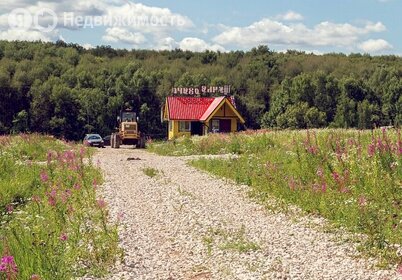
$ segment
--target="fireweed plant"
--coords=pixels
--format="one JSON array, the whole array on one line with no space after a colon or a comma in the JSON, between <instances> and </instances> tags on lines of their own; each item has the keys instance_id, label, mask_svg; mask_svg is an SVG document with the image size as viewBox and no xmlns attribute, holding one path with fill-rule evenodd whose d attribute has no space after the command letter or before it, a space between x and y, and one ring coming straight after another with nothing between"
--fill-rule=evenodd
<instances>
[{"instance_id":1,"label":"fireweed plant","mask_svg":"<svg viewBox=\"0 0 402 280\"><path fill-rule=\"evenodd\" d=\"M93 165L90 157L91 151L86 148L72 145L46 136L32 135L11 136L0 137L0 262L0 279L69 279L85 275L103 276L121 253L118 247L117 227L108 222L108 212L106 202L96 196L96 189L102 181L101 173Z\"/></svg>"},{"instance_id":2,"label":"fireweed plant","mask_svg":"<svg viewBox=\"0 0 402 280\"><path fill-rule=\"evenodd\" d=\"M362 252L378 257L381 265L395 264L401 272L402 262L402 146L401 131L393 129L381 129L370 131L344 130L329 130L295 131L249 131L231 135L216 134L203 137L180 139L167 143L152 143L150 148L153 152L169 155L236 153L238 156L227 159L202 159L193 161L191 165L218 175L232 179L237 182L251 186L251 194L263 201L271 194L286 203L297 205L307 213L322 215L337 226L341 226L357 233L363 233L365 237L359 239Z\"/></svg>"}]
</instances>

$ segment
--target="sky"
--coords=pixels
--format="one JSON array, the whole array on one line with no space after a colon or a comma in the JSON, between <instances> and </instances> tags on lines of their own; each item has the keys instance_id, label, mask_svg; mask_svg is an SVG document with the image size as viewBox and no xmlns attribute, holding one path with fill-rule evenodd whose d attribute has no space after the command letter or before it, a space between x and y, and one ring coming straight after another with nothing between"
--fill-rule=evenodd
<instances>
[{"instance_id":1,"label":"sky","mask_svg":"<svg viewBox=\"0 0 402 280\"><path fill-rule=\"evenodd\" d=\"M372 55L392 54L402 56L402 0L340 0L334 1L312 0L268 0L264 1L216 0L191 1L187 0L144 0L140 1L118 0L41 0L0 0L0 40L56 41L60 39L68 43L78 43L88 49L100 45L109 45L115 48L168 50L178 48L185 50L198 51L211 50L224 52L238 50L248 50L259 45L266 45L274 51L298 50L319 54L330 53L368 53Z\"/></svg>"}]
</instances>

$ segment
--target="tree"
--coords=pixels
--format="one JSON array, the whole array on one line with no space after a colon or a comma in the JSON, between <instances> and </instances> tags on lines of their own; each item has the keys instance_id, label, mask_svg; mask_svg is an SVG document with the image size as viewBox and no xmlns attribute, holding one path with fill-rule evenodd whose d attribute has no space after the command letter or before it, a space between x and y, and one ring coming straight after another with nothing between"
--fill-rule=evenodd
<instances>
[{"instance_id":1,"label":"tree","mask_svg":"<svg viewBox=\"0 0 402 280\"><path fill-rule=\"evenodd\" d=\"M315 107L312 107L307 110L305 115L304 120L306 124L307 128L318 128L323 127L327 125L326 119L326 115L325 113L320 111Z\"/></svg>"},{"instance_id":2,"label":"tree","mask_svg":"<svg viewBox=\"0 0 402 280\"><path fill-rule=\"evenodd\" d=\"M291 92L290 91L292 101L293 103L300 102L306 102L309 106L313 106L314 104L315 88L313 84L311 76L306 74L301 74L293 79L292 83Z\"/></svg>"},{"instance_id":3,"label":"tree","mask_svg":"<svg viewBox=\"0 0 402 280\"><path fill-rule=\"evenodd\" d=\"M217 53L216 53L212 51L206 50L205 52L201 54L201 60L202 64L211 64L217 61L217 57L218 57Z\"/></svg>"},{"instance_id":4,"label":"tree","mask_svg":"<svg viewBox=\"0 0 402 280\"><path fill-rule=\"evenodd\" d=\"M336 54L317 55L296 51L277 53L264 46L259 46L249 51L239 51L224 53L208 51L197 53L177 49L170 51L129 50L117 50L106 45L87 51L81 46L60 41L53 43L14 41L16 42L0 41L0 133L9 133L13 131L28 131L50 133L71 139L80 139L85 132L92 131L108 135L116 125L116 115L125 103L129 102L140 116L140 129L150 135L165 134L164 125L160 123L160 107L173 86L232 85L232 93L236 98L237 108L246 120L246 126L250 128L268 127L295 128L320 127L326 126L351 128L355 127L366 128L383 125L402 125L402 58L395 56L373 56L357 54L348 55Z\"/></svg>"},{"instance_id":5,"label":"tree","mask_svg":"<svg viewBox=\"0 0 402 280\"><path fill-rule=\"evenodd\" d=\"M281 121L281 125L277 124L277 118L284 113L289 105L293 104L290 98L291 79L285 79L282 83L281 88L277 90L272 94L270 106L268 111L264 115L261 120L262 126L266 128L271 127L279 127L285 122Z\"/></svg>"},{"instance_id":6,"label":"tree","mask_svg":"<svg viewBox=\"0 0 402 280\"><path fill-rule=\"evenodd\" d=\"M347 97L355 101L359 102L363 101L366 95L366 91L362 82L351 78L344 80L344 82L343 89Z\"/></svg>"},{"instance_id":7,"label":"tree","mask_svg":"<svg viewBox=\"0 0 402 280\"><path fill-rule=\"evenodd\" d=\"M28 115L27 111L23 110L19 112L18 112L16 116L13 120L13 125L12 129L11 129L13 133L27 132L29 128L28 121Z\"/></svg>"},{"instance_id":8,"label":"tree","mask_svg":"<svg viewBox=\"0 0 402 280\"><path fill-rule=\"evenodd\" d=\"M372 107L367 100L362 101L364 102L359 103L357 107L358 109L358 128L361 129L365 129L372 128Z\"/></svg>"},{"instance_id":9,"label":"tree","mask_svg":"<svg viewBox=\"0 0 402 280\"><path fill-rule=\"evenodd\" d=\"M290 106L286 109L285 113L281 114L282 115L277 116L276 120L278 127L285 128L298 129L302 129L307 128L305 117L307 113L308 109L308 104L304 102L302 102Z\"/></svg>"},{"instance_id":10,"label":"tree","mask_svg":"<svg viewBox=\"0 0 402 280\"><path fill-rule=\"evenodd\" d=\"M81 131L82 124L79 120L79 112L80 108L78 98L73 94L72 90L67 87L63 84L58 84L53 87L51 96L50 100L54 105L54 110L51 118L49 122L50 130L51 134L61 138L72 139L77 140L82 138L82 129Z\"/></svg>"},{"instance_id":11,"label":"tree","mask_svg":"<svg viewBox=\"0 0 402 280\"><path fill-rule=\"evenodd\" d=\"M351 99L344 94L342 94L338 101L338 103L335 118L333 124L333 126L343 128L347 128L356 127L357 123L356 118L356 103Z\"/></svg>"}]
</instances>

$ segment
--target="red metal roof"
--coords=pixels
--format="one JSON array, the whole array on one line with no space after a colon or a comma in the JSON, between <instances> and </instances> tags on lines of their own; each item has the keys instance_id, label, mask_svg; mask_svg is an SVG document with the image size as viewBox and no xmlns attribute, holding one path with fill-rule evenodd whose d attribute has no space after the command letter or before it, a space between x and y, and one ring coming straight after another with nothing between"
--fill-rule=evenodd
<instances>
[{"instance_id":1,"label":"red metal roof","mask_svg":"<svg viewBox=\"0 0 402 280\"><path fill-rule=\"evenodd\" d=\"M168 116L170 120L199 120L208 109L213 102L214 102L215 98L211 97L184 97L169 96L167 99L168 110L169 116Z\"/></svg>"},{"instance_id":2,"label":"red metal roof","mask_svg":"<svg viewBox=\"0 0 402 280\"><path fill-rule=\"evenodd\" d=\"M168 120L177 120L200 121L206 121L215 110L216 108L220 106L225 99L225 97L185 97L170 96L167 97L168 115ZM234 103L230 97L228 100L234 107ZM240 121L244 123L244 119L239 115Z\"/></svg>"},{"instance_id":3,"label":"red metal roof","mask_svg":"<svg viewBox=\"0 0 402 280\"><path fill-rule=\"evenodd\" d=\"M214 98L213 102L210 105L201 117L200 119L201 121L205 121L213 112L221 103L225 98L226 97L217 97L219 98Z\"/></svg>"}]
</instances>

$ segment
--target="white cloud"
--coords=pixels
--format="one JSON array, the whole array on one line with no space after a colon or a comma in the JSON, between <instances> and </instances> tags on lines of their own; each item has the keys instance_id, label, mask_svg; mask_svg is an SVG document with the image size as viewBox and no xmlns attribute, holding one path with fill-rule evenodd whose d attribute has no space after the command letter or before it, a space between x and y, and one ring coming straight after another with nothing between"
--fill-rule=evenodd
<instances>
[{"instance_id":1,"label":"white cloud","mask_svg":"<svg viewBox=\"0 0 402 280\"><path fill-rule=\"evenodd\" d=\"M167 37L160 40L159 40L157 48L159 50L172 50L178 48L179 48L179 44L171 37Z\"/></svg>"},{"instance_id":2,"label":"white cloud","mask_svg":"<svg viewBox=\"0 0 402 280\"><path fill-rule=\"evenodd\" d=\"M188 50L197 52L201 52L207 50L218 51L225 52L225 48L217 44L209 44L203 40L198 38L191 37L187 37L187 38L182 39L179 44L180 49L184 50Z\"/></svg>"},{"instance_id":3,"label":"white cloud","mask_svg":"<svg viewBox=\"0 0 402 280\"><path fill-rule=\"evenodd\" d=\"M286 53L290 50L294 50L303 52L307 54L324 55L325 53L319 50L313 49L308 50L306 49L300 50L302 49L282 49L280 50L275 50L276 52L281 53Z\"/></svg>"},{"instance_id":4,"label":"white cloud","mask_svg":"<svg viewBox=\"0 0 402 280\"><path fill-rule=\"evenodd\" d=\"M107 28L106 30L106 34L101 38L104 40L108 42L121 43L134 45L138 45L143 43L147 41L144 35L138 32L133 33L123 28L117 27L113 27L111 28Z\"/></svg>"},{"instance_id":5,"label":"white cloud","mask_svg":"<svg viewBox=\"0 0 402 280\"><path fill-rule=\"evenodd\" d=\"M168 8L151 7L138 3L129 3L122 5L118 5L109 7L106 13L107 18L116 19L121 19L120 23L117 21L113 23L118 25L108 29L103 37L104 40L117 43L130 43L136 45L144 43L146 40L143 34L147 34L152 40L155 45L160 45L160 41L167 37L170 37L171 32L188 30L194 26L191 20L185 16L171 12ZM113 34L115 29L116 34Z\"/></svg>"},{"instance_id":6,"label":"white cloud","mask_svg":"<svg viewBox=\"0 0 402 280\"><path fill-rule=\"evenodd\" d=\"M90 3L100 3L103 1L93 0L84 1L80 0L71 1L65 0L57 1L47 0L43 1L31 0L2 0L6 2L2 4L0 11L0 31L4 40L15 40L15 39L32 41L35 40L51 41L59 38L59 30L64 27L64 20L63 16L65 12L73 12L81 16L88 14L94 11L94 7L87 4ZM9 16L17 9L19 9L25 11L23 18L27 25L21 27L21 18ZM13 19L12 23L17 26L11 27L10 25L9 19ZM82 3L87 3L85 8ZM37 20L35 23L35 16Z\"/></svg>"},{"instance_id":7,"label":"white cloud","mask_svg":"<svg viewBox=\"0 0 402 280\"><path fill-rule=\"evenodd\" d=\"M385 50L392 49L393 47L391 44L386 41L382 39L376 39L378 40L371 39L361 43L359 46L359 48L365 52L370 53L377 53Z\"/></svg>"},{"instance_id":8,"label":"white cloud","mask_svg":"<svg viewBox=\"0 0 402 280\"><path fill-rule=\"evenodd\" d=\"M188 17L172 12L166 8L152 7L137 3L128 3L124 5L109 6L105 14L111 18L121 18L123 24L127 23L127 25L122 27L138 30L144 33L161 32L165 32L171 30L185 30L193 27L194 26L192 22Z\"/></svg>"},{"instance_id":9,"label":"white cloud","mask_svg":"<svg viewBox=\"0 0 402 280\"><path fill-rule=\"evenodd\" d=\"M91 44L87 43L85 44L83 44L82 47L87 50L92 49L95 47Z\"/></svg>"},{"instance_id":10,"label":"white cloud","mask_svg":"<svg viewBox=\"0 0 402 280\"><path fill-rule=\"evenodd\" d=\"M186 16L173 12L169 9L149 6L139 3L133 3L126 0L62 0L58 1L54 0L1 0L6 2L7 6L2 5L0 9L0 31L12 38L19 36L20 32L11 29L8 23L8 15L15 8L24 8L32 15L44 9L49 9L55 12L58 23L55 30L66 29L78 30L85 27L90 28L94 25L107 27L106 33L102 37L105 41L110 42L134 44L144 43L146 41L144 34L148 34L153 38L155 42L162 38L170 36L170 33L177 31L184 31L194 27L193 22ZM46 27L53 23L53 16L46 14L38 18L41 26ZM27 41L31 38L38 38L41 30L32 26L27 30L34 31L34 35L26 37ZM41 36L55 40L58 37L52 37L43 31Z\"/></svg>"},{"instance_id":11,"label":"white cloud","mask_svg":"<svg viewBox=\"0 0 402 280\"><path fill-rule=\"evenodd\" d=\"M310 47L325 46L349 47L354 44L358 43L361 38L371 33L380 32L386 30L385 26L380 22L374 23L368 22L361 26L355 26L348 23L342 23L322 22L310 28L301 23L295 23L287 24L277 21L269 19L263 19L246 27L229 27L217 36L213 38L213 42L225 45L236 45L244 47L252 47L260 44L293 45Z\"/></svg>"},{"instance_id":12,"label":"white cloud","mask_svg":"<svg viewBox=\"0 0 402 280\"><path fill-rule=\"evenodd\" d=\"M134 47L138 46L165 49L181 48L187 50L202 51L207 49L224 51L226 46L237 48L248 48L263 44L272 45L280 49L293 48L308 50L323 47L337 47L352 51L358 49L369 52L379 52L386 49L391 49L392 45L383 40L370 40L370 34L386 31L386 27L380 22L367 22L351 24L347 23L336 23L325 21L313 26L308 26L303 23L303 15L292 10L270 19L266 18L244 27L231 27L220 25L210 25L206 23L195 30L193 22L186 16L175 12L167 8L155 7L139 3L133 3L128 0L1 0L0 11L0 40L40 40L47 41L59 39L61 29L81 30L84 26L75 24L65 25L64 17L65 13L72 13L76 16L87 18L94 16L107 20L101 23L106 29L105 33L99 35L103 41L117 44L128 44ZM44 9L50 9L55 12L58 22L55 31L49 33L33 28L25 30L11 29L8 24L8 13L16 8L24 8L33 14ZM210 29L220 33L211 41L195 38L199 35L186 34L180 42L172 38L175 32L195 31L195 34L209 34ZM46 27L54 22L51 14L46 14L38 19L41 26ZM394 0L376 0L380 2L390 2Z\"/></svg>"},{"instance_id":13,"label":"white cloud","mask_svg":"<svg viewBox=\"0 0 402 280\"><path fill-rule=\"evenodd\" d=\"M172 38L168 37L161 40L157 49L162 50L171 50L177 48L179 48L183 50L187 50L197 52L202 52L206 50L217 51L226 52L225 48L220 45L216 44L210 44L200 38L190 37L183 38L181 41L177 42Z\"/></svg>"},{"instance_id":14,"label":"white cloud","mask_svg":"<svg viewBox=\"0 0 402 280\"><path fill-rule=\"evenodd\" d=\"M22 30L14 29L16 30L12 30L0 31L0 40L5 40L12 41L17 40L38 41L40 40L45 42L50 41L54 38L55 38L55 35L50 36L46 36L46 35L38 31L26 30Z\"/></svg>"},{"instance_id":15,"label":"white cloud","mask_svg":"<svg viewBox=\"0 0 402 280\"><path fill-rule=\"evenodd\" d=\"M300 14L293 11L288 11L287 13L276 16L275 18L279 20L290 21L299 21L304 19L304 17Z\"/></svg>"}]
</instances>

